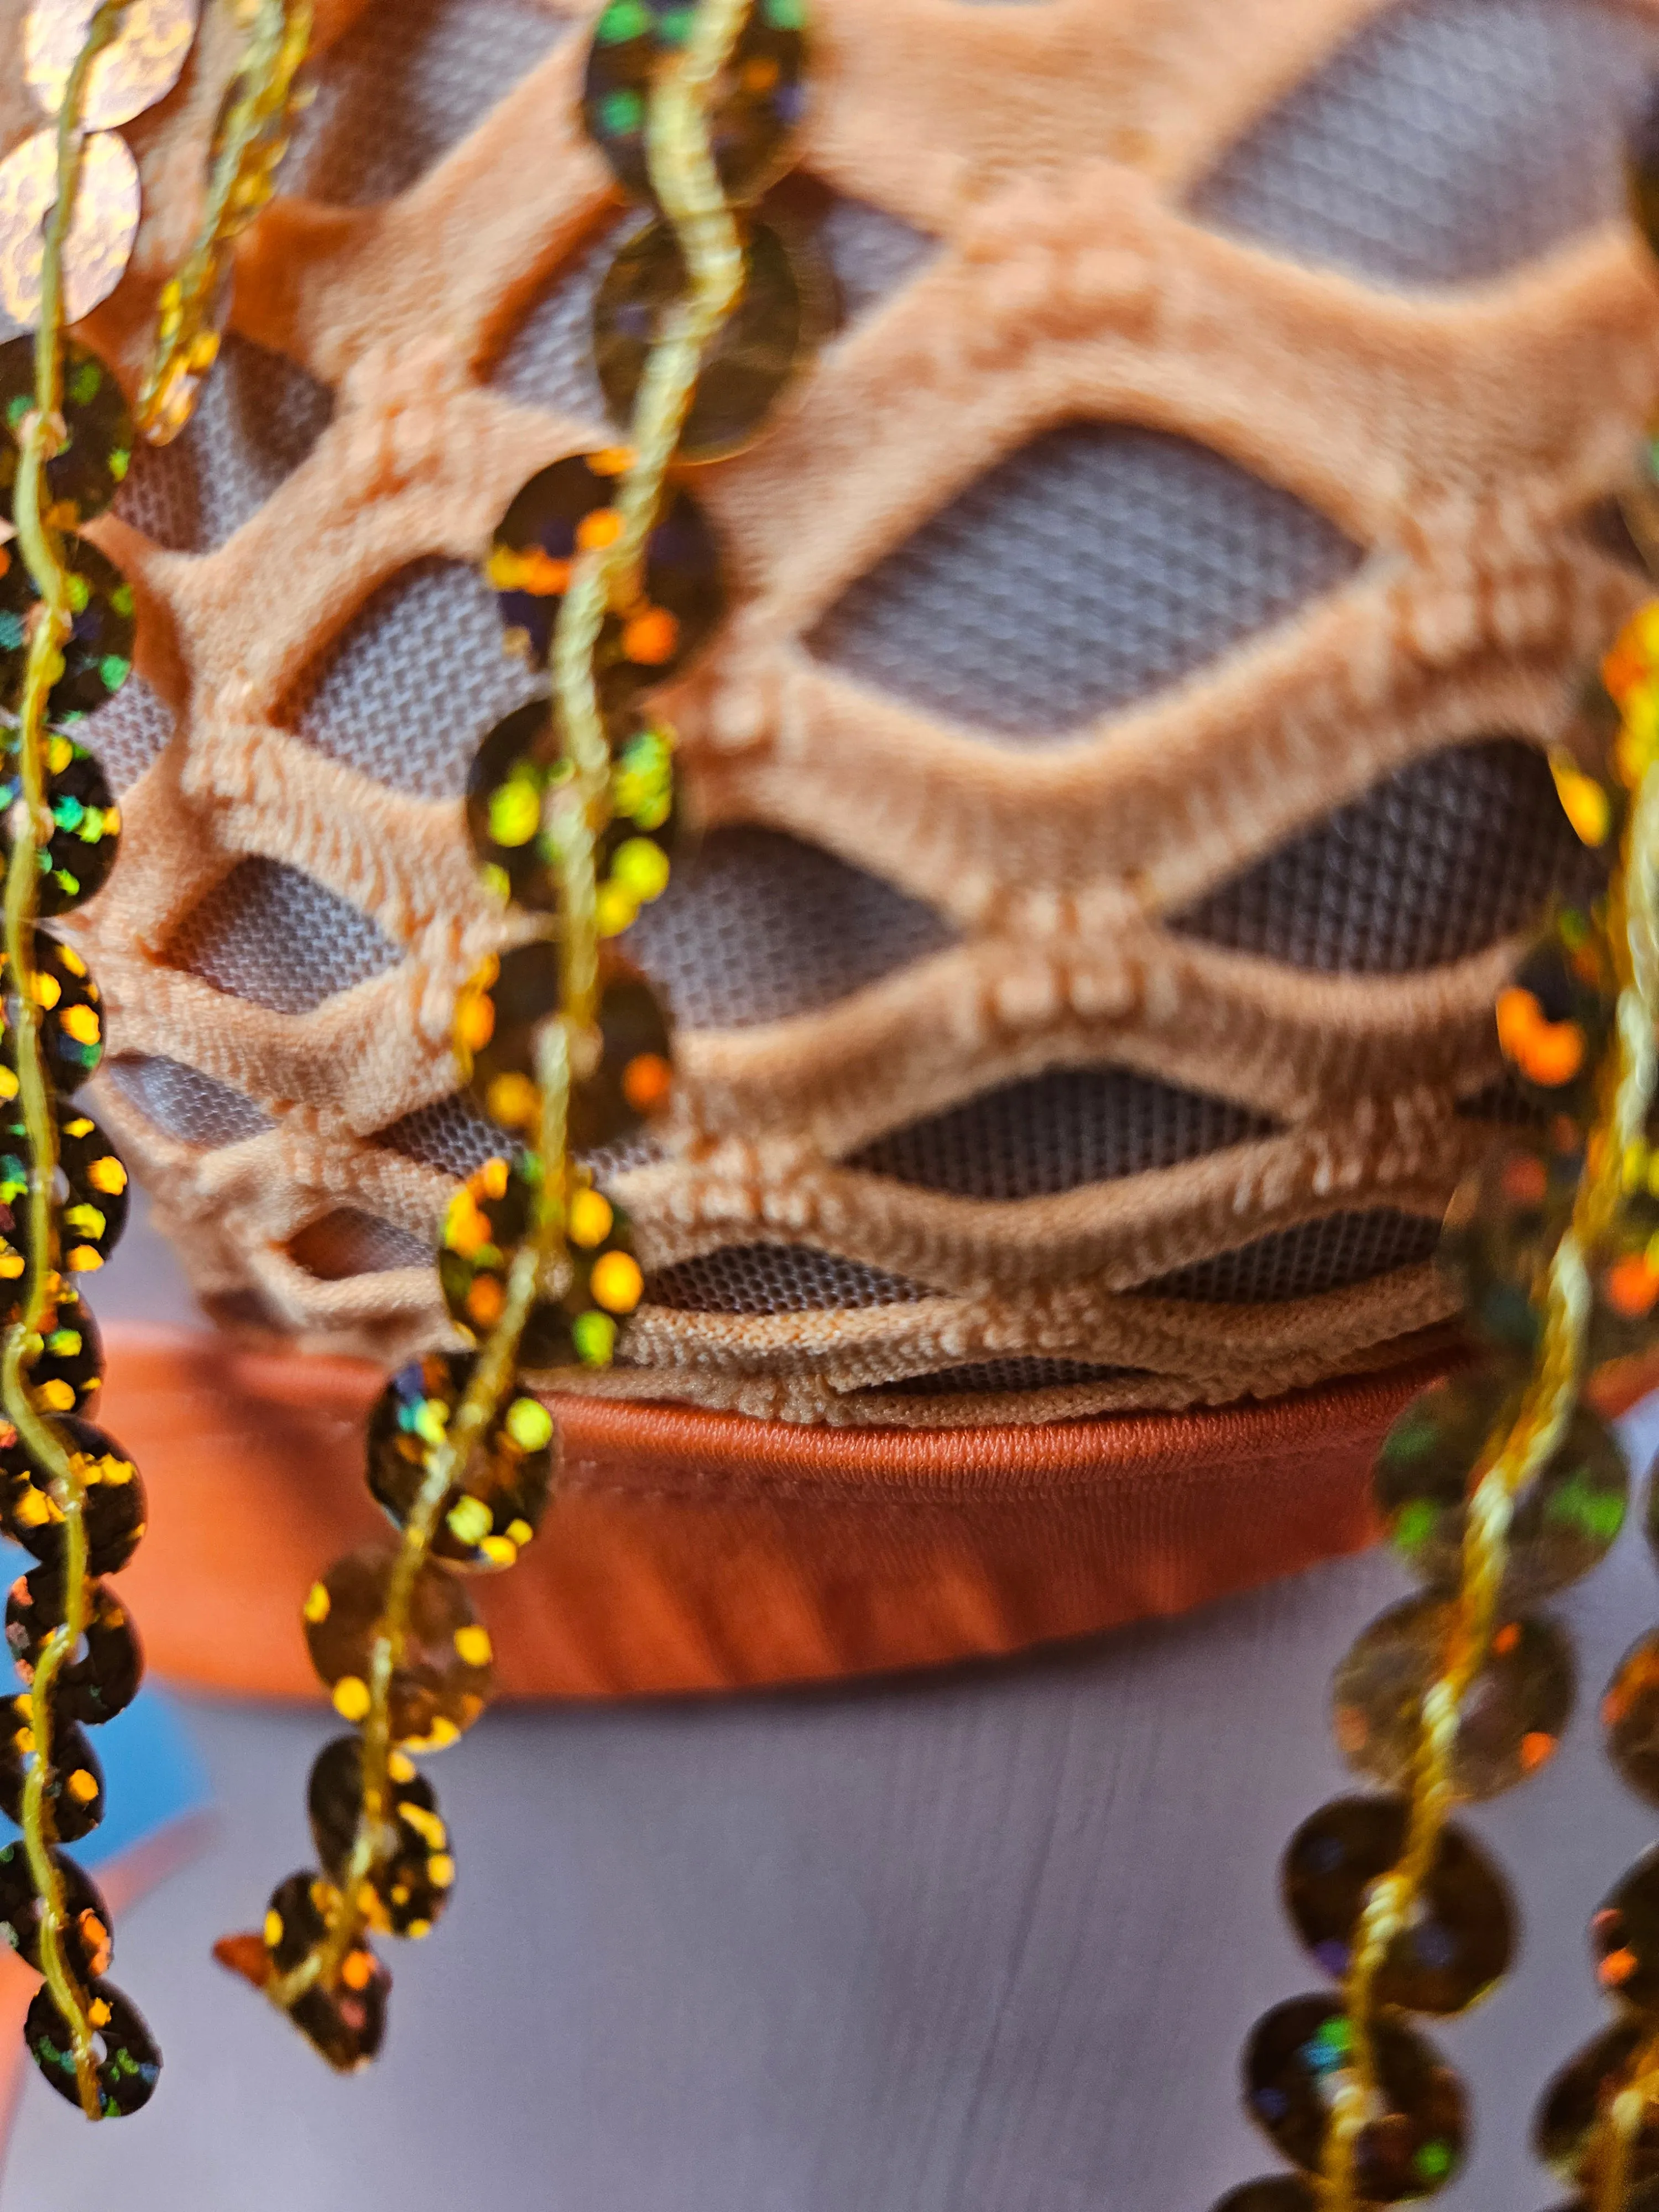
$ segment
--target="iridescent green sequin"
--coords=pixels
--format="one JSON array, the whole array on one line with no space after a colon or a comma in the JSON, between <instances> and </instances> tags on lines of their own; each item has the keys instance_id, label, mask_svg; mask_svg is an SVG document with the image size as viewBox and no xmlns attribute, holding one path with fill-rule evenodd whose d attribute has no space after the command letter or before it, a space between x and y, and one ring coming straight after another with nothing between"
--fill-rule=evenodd
<instances>
[{"instance_id":1,"label":"iridescent green sequin","mask_svg":"<svg viewBox=\"0 0 1659 2212\"><path fill-rule=\"evenodd\" d=\"M495 530L484 572L496 596L508 647L538 666L544 663L577 552L612 544L622 528L616 500L632 455L623 447L569 456L542 470L520 489ZM594 654L595 679L606 708L618 707L639 691L680 672L717 625L725 605L717 544L699 506L684 489L671 489L647 540L640 597L624 610L606 614Z\"/></svg>"},{"instance_id":2,"label":"iridescent green sequin","mask_svg":"<svg viewBox=\"0 0 1659 2212\"><path fill-rule=\"evenodd\" d=\"M62 728L96 712L121 688L131 671L136 627L135 599L131 586L104 554L83 538L70 535L63 541L63 555L70 580L70 632L61 650L62 668L47 695L47 720ZM40 595L15 539L0 545L0 713L15 714L21 707L28 652L28 623Z\"/></svg>"},{"instance_id":3,"label":"iridescent green sequin","mask_svg":"<svg viewBox=\"0 0 1659 2212\"><path fill-rule=\"evenodd\" d=\"M432 1542L434 1555L459 1565L483 1570L509 1568L538 1530L546 1506L554 1470L557 1434L551 1417L533 1395L514 1391L508 1397L443 1501ZM429 1352L394 1373L371 1412L368 1434L368 1473L370 1492L397 1527L404 1526L477 1364L471 1354Z\"/></svg>"},{"instance_id":4,"label":"iridescent green sequin","mask_svg":"<svg viewBox=\"0 0 1659 2212\"><path fill-rule=\"evenodd\" d=\"M681 463L705 462L729 457L751 444L789 383L801 371L830 323L832 281L814 249L788 243L771 225L755 224L744 244L744 289L704 357L675 455ZM622 245L599 288L593 307L593 356L597 374L613 422L629 424L645 364L671 313L688 289L684 258L673 228L659 218Z\"/></svg>"},{"instance_id":5,"label":"iridescent green sequin","mask_svg":"<svg viewBox=\"0 0 1659 2212\"><path fill-rule=\"evenodd\" d=\"M53 825L49 845L39 853L38 913L47 917L82 906L101 889L117 860L121 818L100 765L73 737L57 732L46 738L46 805ZM15 729L0 730L0 883L3 880L11 848L11 813L22 794Z\"/></svg>"},{"instance_id":6,"label":"iridescent green sequin","mask_svg":"<svg viewBox=\"0 0 1659 2212\"><path fill-rule=\"evenodd\" d=\"M1370 2204L1411 2201L1432 2194L1449 2184L1462 2164L1467 2141L1466 2098L1458 2076L1426 2040L1393 2019L1382 2017L1370 2024L1382 2107L1360 2129L1354 2145L1353 2171L1358 2196ZM1244 2060L1245 2109L1284 2154L1307 2172L1319 2172L1334 2100L1352 2073L1352 2031L1339 2001L1328 1996L1294 1997L1266 2014L1252 2032Z\"/></svg>"},{"instance_id":7,"label":"iridescent green sequin","mask_svg":"<svg viewBox=\"0 0 1659 2212\"><path fill-rule=\"evenodd\" d=\"M1462 1799L1486 1799L1517 1784L1553 1757L1574 1702L1575 1680L1571 1646L1557 1626L1545 1619L1499 1617L1486 1660L1463 1698L1453 1761L1453 1788ZM1334 1732L1339 1748L1353 1768L1392 1790L1409 1786L1419 1751L1422 1698L1443 1667L1455 1608L1431 1595L1389 1608L1360 1635L1336 1670L1333 1691Z\"/></svg>"},{"instance_id":8,"label":"iridescent green sequin","mask_svg":"<svg viewBox=\"0 0 1659 2212\"><path fill-rule=\"evenodd\" d=\"M402 1660L392 1675L388 1702L392 1741L411 1750L434 1750L454 1741L478 1717L492 1690L494 1665L489 1640L458 1578L435 1565L422 1568L412 1588ZM303 1609L307 1644L313 1666L342 1717L356 1724L369 1711L374 1644L386 1604L392 1553L368 1547L342 1558L309 1591Z\"/></svg>"},{"instance_id":9,"label":"iridescent green sequin","mask_svg":"<svg viewBox=\"0 0 1659 2212\"><path fill-rule=\"evenodd\" d=\"M391 1802L389 1843L360 1899L373 1929L416 1940L428 1934L447 1905L456 1872L452 1848L433 1789L404 1754L393 1752L388 1760L387 1784ZM342 1878L355 1843L362 1807L361 1739L354 1735L335 1739L317 1756L308 1784L307 1803L313 1838L323 1868L336 1882Z\"/></svg>"},{"instance_id":10,"label":"iridescent green sequin","mask_svg":"<svg viewBox=\"0 0 1659 2212\"><path fill-rule=\"evenodd\" d=\"M134 442L133 423L118 383L96 354L71 337L63 341L63 445L45 468L45 501L52 525L60 531L73 531L108 507L127 476ZM0 344L0 520L13 520L13 498L23 424L35 406L35 341L31 335Z\"/></svg>"},{"instance_id":11,"label":"iridescent green sequin","mask_svg":"<svg viewBox=\"0 0 1659 2212\"><path fill-rule=\"evenodd\" d=\"M716 170L726 198L739 204L757 196L787 162L791 139L804 113L806 10L803 0L754 0L717 87L710 116L710 137ZM684 47L696 9L684 0L610 0L598 16L587 58L582 102L583 122L620 183L638 198L653 198L645 148L645 122L650 85L665 56Z\"/></svg>"},{"instance_id":12,"label":"iridescent green sequin","mask_svg":"<svg viewBox=\"0 0 1659 2212\"><path fill-rule=\"evenodd\" d=\"M1474 1840L1453 1825L1442 1829L1429 1870L1417 1893L1407 1923L1391 1942L1373 1986L1376 2003L1443 2015L1460 2013L1480 2001L1510 1967L1514 1950L1514 1911L1507 1887ZM1286 1913L1304 1946L1334 1979L1345 1979L1351 1964L1351 1948L1372 1883L1400 1862L1405 1848L1409 1809L1402 1796L1344 1797L1326 1805L1304 1823L1288 1845L1281 1876Z\"/></svg>"},{"instance_id":13,"label":"iridescent green sequin","mask_svg":"<svg viewBox=\"0 0 1659 2212\"><path fill-rule=\"evenodd\" d=\"M106 1982L94 1982L86 1990L90 2016L104 2054L96 2068L101 2118L125 2116L142 2109L153 2094L161 2072L161 2054L145 2022L132 2002ZM66 2100L79 2106L80 2094L69 2031L47 1985L43 1984L32 2002L25 2022L25 2040L40 2073Z\"/></svg>"},{"instance_id":14,"label":"iridescent green sequin","mask_svg":"<svg viewBox=\"0 0 1659 2212\"><path fill-rule=\"evenodd\" d=\"M1521 1390L1515 1380L1486 1367L1455 1376L1425 1390L1400 1415L1380 1449L1375 1474L1375 1497L1387 1534L1408 1565L1431 1589L1449 1592L1459 1583L1469 1483L1490 1441L1507 1432L1520 1407ZM1510 1526L1500 1603L1512 1612L1580 1578L1602 1559L1623 1526L1628 1498L1628 1470L1618 1440L1601 1419L1582 1404L1576 1407L1561 1444L1517 1498Z\"/></svg>"}]
</instances>

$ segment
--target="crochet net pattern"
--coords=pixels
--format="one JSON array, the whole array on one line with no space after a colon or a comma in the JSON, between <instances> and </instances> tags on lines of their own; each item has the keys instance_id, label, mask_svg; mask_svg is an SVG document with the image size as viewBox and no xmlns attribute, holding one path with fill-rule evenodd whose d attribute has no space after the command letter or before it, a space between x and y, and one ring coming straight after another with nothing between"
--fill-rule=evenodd
<instances>
[{"instance_id":1,"label":"crochet net pattern","mask_svg":"<svg viewBox=\"0 0 1659 2212\"><path fill-rule=\"evenodd\" d=\"M963 1424L1263 1395L1401 1357L1449 1311L1429 1255L1448 1190L1505 1115L1489 1008L1517 932L1587 877L1540 758L1575 678L1641 591L1609 505L1659 381L1656 292L1621 212L1619 113L1659 52L1659 0L816 0L813 101L788 195L836 270L842 325L751 452L694 474L724 547L732 608L714 648L668 700L705 841L634 938L681 1018L684 1085L665 1139L597 1162L635 1218L653 1283L624 1365L603 1387L803 1421ZM480 736L526 693L476 568L495 520L534 469L610 438L586 349L592 294L626 215L575 118L588 21L521 0L338 0L320 9L317 90L276 202L246 241L224 362L185 439L143 456L97 538L138 586L141 671L94 732L125 796L127 849L83 936L113 1017L100 1106L219 1318L383 1359L444 1335L429 1244L453 1181L493 1149L489 1128L459 1099L447 1040L456 989L504 932L470 864L457 798ZM157 282L183 247L228 52L213 29L175 97L132 131L148 209L133 270L88 335L136 370Z\"/></svg>"}]
</instances>

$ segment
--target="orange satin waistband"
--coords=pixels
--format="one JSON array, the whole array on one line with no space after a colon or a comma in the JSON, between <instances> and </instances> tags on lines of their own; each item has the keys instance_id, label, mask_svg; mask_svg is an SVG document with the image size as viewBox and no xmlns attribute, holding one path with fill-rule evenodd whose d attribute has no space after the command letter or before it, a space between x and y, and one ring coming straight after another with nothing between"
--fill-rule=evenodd
<instances>
[{"instance_id":1,"label":"orange satin waistband","mask_svg":"<svg viewBox=\"0 0 1659 2212\"><path fill-rule=\"evenodd\" d=\"M1238 1408L959 1431L811 1429L675 1407L562 1397L562 1485L539 1538L510 1573L472 1581L508 1695L604 1697L813 1680L995 1655L1186 1609L1363 1546L1373 1536L1365 1476L1381 1432L1435 1366L1415 1365ZM364 1486L361 1420L385 1377L361 1362L243 1350L210 1332L117 1323L106 1329L109 1370L100 1417L138 1462L149 1492L149 1531L122 1582L158 1671L197 1684L270 1696L314 1693L298 1620L304 1590L339 1552L386 1533Z\"/></svg>"}]
</instances>

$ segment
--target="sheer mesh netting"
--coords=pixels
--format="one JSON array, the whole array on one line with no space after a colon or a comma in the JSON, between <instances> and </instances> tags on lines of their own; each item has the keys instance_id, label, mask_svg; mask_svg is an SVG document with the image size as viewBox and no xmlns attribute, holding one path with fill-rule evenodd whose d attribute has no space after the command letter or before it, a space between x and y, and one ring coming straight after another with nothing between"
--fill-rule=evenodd
<instances>
[{"instance_id":1,"label":"sheer mesh netting","mask_svg":"<svg viewBox=\"0 0 1659 2212\"><path fill-rule=\"evenodd\" d=\"M1619 107L1659 50L1659 0L1115 1L818 0L815 104L779 214L816 236L839 292L839 325L751 453L694 474L724 547L732 611L709 656L670 700L702 842L632 940L678 1008L685 1081L670 1127L593 1163L633 1212L652 1284L629 1360L603 1387L816 1422L957 1423L1227 1401L1387 1362L1446 1321L1431 1249L1448 1189L1517 1103L1500 1083L1488 1009L1516 939L1552 898L1592 887L1541 759L1570 684L1640 589L1609 505L1651 395L1654 291L1620 215ZM141 671L94 732L127 806L129 852L86 932L113 1012L104 1103L217 1317L379 1357L443 1338L429 1243L447 1194L496 1141L456 1088L447 1040L457 987L504 933L467 860L457 798L482 733L529 693L477 568L492 522L534 468L610 436L587 337L599 277L632 228L574 118L587 12L513 0L334 0L285 191L247 240L225 357L185 437L139 459L102 539L141 590ZM129 365L178 242L227 58L211 49L140 140L150 200L135 271L94 330Z\"/></svg>"}]
</instances>

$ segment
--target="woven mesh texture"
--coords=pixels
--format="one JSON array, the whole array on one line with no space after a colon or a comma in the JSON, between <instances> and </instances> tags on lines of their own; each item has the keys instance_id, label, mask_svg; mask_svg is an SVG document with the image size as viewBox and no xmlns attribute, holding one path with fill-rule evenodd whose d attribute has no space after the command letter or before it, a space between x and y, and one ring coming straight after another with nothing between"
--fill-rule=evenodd
<instances>
[{"instance_id":1,"label":"woven mesh texture","mask_svg":"<svg viewBox=\"0 0 1659 2212\"><path fill-rule=\"evenodd\" d=\"M1540 763L1571 681L1639 590L1607 511L1655 384L1651 281L1620 216L1618 109L1659 44L1659 0L1060 0L984 9L925 0L819 0L815 103L780 204L814 229L837 280L840 325L751 453L695 474L725 550L732 612L703 664L669 699L703 845L633 937L678 1009L684 1083L665 1135L595 1162L634 1214L651 1292L611 1389L807 1420L963 1422L1266 1394L1393 1358L1448 1310L1427 1252L1449 1185L1515 1104L1498 1085L1489 1006L1518 930L1586 875ZM587 16L516 0L334 0L286 191L247 238L224 366L177 447L143 456L100 538L141 592L140 676L97 726L131 825L122 867L86 925L116 1043L105 1104L217 1315L385 1357L444 1333L426 1249L452 1184L493 1148L490 1129L457 1095L447 1039L456 988L503 933L467 861L457 799L480 735L527 693L475 568L492 523L532 469L607 434L586 344L592 293L627 217L574 119ZM210 46L146 143L148 216L133 270L90 335L135 365L223 77Z\"/></svg>"}]
</instances>

